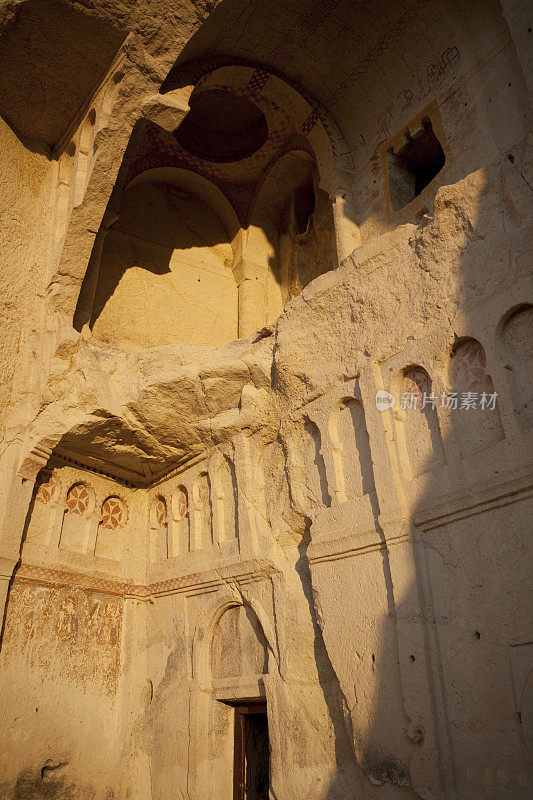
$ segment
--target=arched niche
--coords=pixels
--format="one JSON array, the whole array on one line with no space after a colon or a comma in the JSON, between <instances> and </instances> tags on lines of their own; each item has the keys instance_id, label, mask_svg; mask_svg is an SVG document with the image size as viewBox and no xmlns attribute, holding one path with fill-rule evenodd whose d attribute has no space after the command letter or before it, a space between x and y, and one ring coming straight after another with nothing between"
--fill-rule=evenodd
<instances>
[{"instance_id":1,"label":"arched niche","mask_svg":"<svg viewBox=\"0 0 533 800\"><path fill-rule=\"evenodd\" d=\"M76 320L78 327L87 320L95 338L104 344L126 350L136 350L176 343L217 346L238 337L238 290L233 271L236 248L234 230L229 230L229 212L223 220L219 215L222 204L216 192L208 198L208 190L202 181L185 179L181 170L179 175L160 169L132 182L123 193L114 222L98 235L103 240L92 257L92 263L83 285Z\"/></svg>"},{"instance_id":2,"label":"arched niche","mask_svg":"<svg viewBox=\"0 0 533 800\"><path fill-rule=\"evenodd\" d=\"M152 552L155 560L165 560L171 556L171 544L169 534L169 526L167 502L162 495L157 495L152 501L150 508L150 523L152 543Z\"/></svg>"},{"instance_id":3,"label":"arched niche","mask_svg":"<svg viewBox=\"0 0 533 800\"><path fill-rule=\"evenodd\" d=\"M61 482L57 474L51 473L43 469L37 476L34 493L34 500L25 541L47 546L51 544L55 537L57 543L57 537L55 529L57 523L60 529L63 519L63 510L61 506Z\"/></svg>"},{"instance_id":4,"label":"arched niche","mask_svg":"<svg viewBox=\"0 0 533 800\"><path fill-rule=\"evenodd\" d=\"M322 507L327 507L331 506L331 500L322 448L322 437L320 429L312 420L305 418L303 429L302 443L303 467L305 478L305 494L310 507L318 510Z\"/></svg>"},{"instance_id":5,"label":"arched niche","mask_svg":"<svg viewBox=\"0 0 533 800\"><path fill-rule=\"evenodd\" d=\"M128 509L126 504L122 498L114 495L111 495L104 500L100 509L100 518L95 545L94 555L104 558L117 561L120 559L123 543L123 535L125 526L128 520Z\"/></svg>"},{"instance_id":6,"label":"arched niche","mask_svg":"<svg viewBox=\"0 0 533 800\"><path fill-rule=\"evenodd\" d=\"M491 444L505 438L491 376L487 370L487 361L485 351L480 342L472 338L464 338L455 343L450 353L448 365L448 381L450 389L458 400L451 405L453 431L462 457L467 457L480 451Z\"/></svg>"},{"instance_id":7,"label":"arched niche","mask_svg":"<svg viewBox=\"0 0 533 800\"><path fill-rule=\"evenodd\" d=\"M499 339L503 349L507 369L511 384L516 413L523 427L527 428L533 425L533 305L524 305L509 312L503 319L499 326Z\"/></svg>"},{"instance_id":8,"label":"arched niche","mask_svg":"<svg viewBox=\"0 0 533 800\"><path fill-rule=\"evenodd\" d=\"M195 482L194 489L195 514L194 529L194 546L190 549L204 549L210 547L213 543L213 514L212 501L213 503L211 481L208 473L203 470L198 476Z\"/></svg>"},{"instance_id":9,"label":"arched niche","mask_svg":"<svg viewBox=\"0 0 533 800\"><path fill-rule=\"evenodd\" d=\"M182 555L191 551L189 501L188 492L185 486L179 485L172 496L173 544L173 555Z\"/></svg>"},{"instance_id":10,"label":"arched niche","mask_svg":"<svg viewBox=\"0 0 533 800\"><path fill-rule=\"evenodd\" d=\"M369 438L363 406L361 402L355 398L349 397L343 399L337 403L331 413L329 421L329 428L330 438L333 444L333 457L335 473L337 500L341 502L367 494L372 496L375 492L375 486Z\"/></svg>"},{"instance_id":11,"label":"arched niche","mask_svg":"<svg viewBox=\"0 0 533 800\"><path fill-rule=\"evenodd\" d=\"M251 608L247 606L235 605L226 610L220 618L214 628L212 637L210 658L212 678L214 682L237 678L250 679L255 679L268 672L268 651L267 642L259 621Z\"/></svg>"},{"instance_id":12,"label":"arched niche","mask_svg":"<svg viewBox=\"0 0 533 800\"><path fill-rule=\"evenodd\" d=\"M397 396L397 409L395 417L398 449L405 477L409 480L426 473L433 467L444 462L444 451L436 406L437 401L434 399L431 379L426 370L416 364L405 369L396 377L393 387Z\"/></svg>"},{"instance_id":13,"label":"arched niche","mask_svg":"<svg viewBox=\"0 0 533 800\"><path fill-rule=\"evenodd\" d=\"M91 519L95 509L95 494L93 489L87 482L78 482L71 486L67 493L60 537L59 546L63 549L81 553L86 552L89 540Z\"/></svg>"},{"instance_id":14,"label":"arched niche","mask_svg":"<svg viewBox=\"0 0 533 800\"><path fill-rule=\"evenodd\" d=\"M219 541L233 541L239 538L238 523L238 492L235 468L232 460L225 456L223 456L217 468L217 496L218 518L218 533Z\"/></svg>"}]
</instances>

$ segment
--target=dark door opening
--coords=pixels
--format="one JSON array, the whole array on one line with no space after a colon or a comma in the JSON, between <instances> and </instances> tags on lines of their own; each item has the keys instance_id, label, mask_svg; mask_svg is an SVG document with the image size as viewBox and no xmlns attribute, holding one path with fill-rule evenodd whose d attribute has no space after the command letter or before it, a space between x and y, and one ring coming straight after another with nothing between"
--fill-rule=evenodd
<instances>
[{"instance_id":1,"label":"dark door opening","mask_svg":"<svg viewBox=\"0 0 533 800\"><path fill-rule=\"evenodd\" d=\"M269 746L267 712L265 702L252 702L235 705L234 783L234 800L269 800Z\"/></svg>"}]
</instances>

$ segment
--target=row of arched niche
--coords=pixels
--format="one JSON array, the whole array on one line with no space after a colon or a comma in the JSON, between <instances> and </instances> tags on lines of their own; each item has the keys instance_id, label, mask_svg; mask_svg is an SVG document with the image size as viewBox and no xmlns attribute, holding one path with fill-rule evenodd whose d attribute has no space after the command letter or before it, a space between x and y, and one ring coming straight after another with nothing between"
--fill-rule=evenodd
<instances>
[{"instance_id":1,"label":"row of arched niche","mask_svg":"<svg viewBox=\"0 0 533 800\"><path fill-rule=\"evenodd\" d=\"M404 480L410 481L439 465L475 455L508 435L502 422L501 403L510 395L516 431L528 429L533 425L533 354L531 344L533 340L533 308L528 306L514 309L504 315L497 328L497 355L489 366L483 345L477 339L465 337L456 342L445 357L445 369L434 374L433 379L423 366L414 364L401 369L393 379L389 388L394 400L392 412L398 460ZM342 503L352 498L368 495L372 498L375 492L374 472L364 408L360 397L348 397L340 399L330 413L327 425L319 425L311 418L305 419L304 454L308 501L312 505L329 507L333 502ZM502 385L502 377L495 383L491 370L502 368L507 379L507 386ZM466 408L469 397L475 397L475 407ZM449 399L457 394L457 409ZM422 402L425 393L426 398L435 397L434 402ZM448 435L443 438L443 425ZM489 399L496 394L495 402Z\"/></svg>"},{"instance_id":2,"label":"row of arched niche","mask_svg":"<svg viewBox=\"0 0 533 800\"><path fill-rule=\"evenodd\" d=\"M116 494L109 494L102 501L98 501L96 493L90 482L84 480L73 483L63 495L61 480L56 473L48 474L44 473L39 476L31 517L26 535L26 541L37 544L78 553L89 554L108 559L119 560L125 543L124 538L129 517L128 507L124 499Z\"/></svg>"},{"instance_id":3,"label":"row of arched niche","mask_svg":"<svg viewBox=\"0 0 533 800\"><path fill-rule=\"evenodd\" d=\"M237 482L234 464L230 458L224 456L219 459L217 464L208 470L204 469L186 479L169 493L155 495L150 506L150 558L152 562L183 555L193 551L204 550L215 544L238 542L238 495Z\"/></svg>"},{"instance_id":4,"label":"row of arched niche","mask_svg":"<svg viewBox=\"0 0 533 800\"><path fill-rule=\"evenodd\" d=\"M197 474L179 485L170 493L156 493L149 506L150 558L152 562L207 548L217 543L238 541L238 508L237 483L233 461L224 455L210 470L201 469ZM140 524L142 520L131 520L134 525L128 526L129 516L128 505L122 497L113 493L98 503L95 490L88 480L76 481L64 493L58 473L39 475L26 541L50 547L119 560L126 544L124 536Z\"/></svg>"}]
</instances>

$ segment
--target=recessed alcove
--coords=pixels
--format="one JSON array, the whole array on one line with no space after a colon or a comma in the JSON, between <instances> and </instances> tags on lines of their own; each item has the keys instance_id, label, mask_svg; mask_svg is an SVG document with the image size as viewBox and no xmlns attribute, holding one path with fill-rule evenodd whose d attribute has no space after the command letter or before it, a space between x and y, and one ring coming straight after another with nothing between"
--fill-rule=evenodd
<instances>
[{"instance_id":1,"label":"recessed alcove","mask_svg":"<svg viewBox=\"0 0 533 800\"><path fill-rule=\"evenodd\" d=\"M190 190L165 182L149 182L132 186L124 195L118 218L105 233L90 322L94 337L101 342L128 350L134 350L180 342L188 344L215 345L237 338L238 290L232 270L233 254L230 236L214 210Z\"/></svg>"}]
</instances>

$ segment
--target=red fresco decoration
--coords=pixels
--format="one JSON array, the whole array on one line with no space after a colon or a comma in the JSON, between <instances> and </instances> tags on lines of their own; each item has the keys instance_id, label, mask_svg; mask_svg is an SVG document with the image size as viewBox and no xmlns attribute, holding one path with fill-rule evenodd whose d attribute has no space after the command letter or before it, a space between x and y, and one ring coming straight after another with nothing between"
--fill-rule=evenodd
<instances>
[{"instance_id":1,"label":"red fresco decoration","mask_svg":"<svg viewBox=\"0 0 533 800\"><path fill-rule=\"evenodd\" d=\"M410 370L404 377L402 384L402 392L413 394L421 398L424 392L427 396L430 392L430 379L426 372L422 370Z\"/></svg>"},{"instance_id":2,"label":"red fresco decoration","mask_svg":"<svg viewBox=\"0 0 533 800\"><path fill-rule=\"evenodd\" d=\"M67 496L66 505L69 512L80 515L86 513L89 507L90 501L90 495L86 486L82 484L77 484L70 489Z\"/></svg>"},{"instance_id":3,"label":"red fresco decoration","mask_svg":"<svg viewBox=\"0 0 533 800\"><path fill-rule=\"evenodd\" d=\"M209 480L207 474L202 474L200 478L198 485L198 498L201 503L205 503L209 501L210 497L210 493Z\"/></svg>"},{"instance_id":4,"label":"red fresco decoration","mask_svg":"<svg viewBox=\"0 0 533 800\"><path fill-rule=\"evenodd\" d=\"M452 380L454 389L465 391L472 391L481 385L485 376L486 362L486 357L482 345L474 339L459 346L452 358Z\"/></svg>"},{"instance_id":5,"label":"red fresco decoration","mask_svg":"<svg viewBox=\"0 0 533 800\"><path fill-rule=\"evenodd\" d=\"M165 502L163 498L157 498L155 506L155 513L157 524L162 527L167 524L167 507Z\"/></svg>"},{"instance_id":6,"label":"red fresco decoration","mask_svg":"<svg viewBox=\"0 0 533 800\"><path fill-rule=\"evenodd\" d=\"M103 502L101 513L101 526L106 529L110 530L114 530L121 526L126 522L127 516L125 505L119 498L113 497L109 497Z\"/></svg>"},{"instance_id":7,"label":"red fresco decoration","mask_svg":"<svg viewBox=\"0 0 533 800\"><path fill-rule=\"evenodd\" d=\"M53 681L79 684L90 690L112 696L116 693L120 668L120 647L123 609L123 599L74 588L51 587L16 579L9 595L2 658L19 668L21 655L40 683L43 672Z\"/></svg>"},{"instance_id":8,"label":"red fresco decoration","mask_svg":"<svg viewBox=\"0 0 533 800\"><path fill-rule=\"evenodd\" d=\"M185 518L188 512L188 501L186 492L180 489L178 496L178 507L179 521Z\"/></svg>"},{"instance_id":9,"label":"red fresco decoration","mask_svg":"<svg viewBox=\"0 0 533 800\"><path fill-rule=\"evenodd\" d=\"M43 480L40 484L36 496L35 500L44 503L42 504L47 504L58 496L60 487L58 479L51 475L47 480Z\"/></svg>"}]
</instances>

